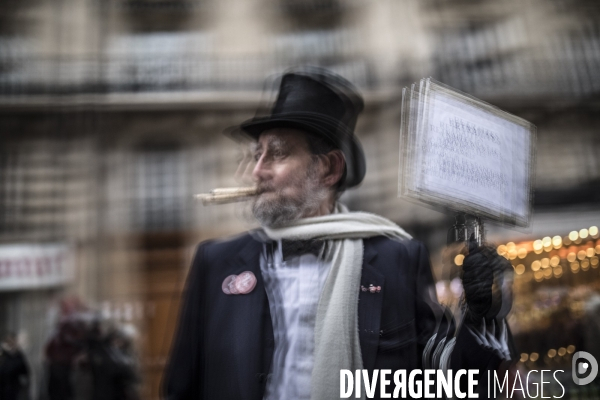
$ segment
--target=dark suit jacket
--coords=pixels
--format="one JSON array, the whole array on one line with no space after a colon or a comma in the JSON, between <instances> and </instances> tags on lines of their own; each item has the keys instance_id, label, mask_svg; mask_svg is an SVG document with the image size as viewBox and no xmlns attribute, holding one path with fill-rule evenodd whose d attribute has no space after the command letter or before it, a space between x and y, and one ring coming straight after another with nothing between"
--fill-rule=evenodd
<instances>
[{"instance_id":1,"label":"dark suit jacket","mask_svg":"<svg viewBox=\"0 0 600 400\"><path fill-rule=\"evenodd\" d=\"M263 396L273 354L274 342L269 306L260 270L259 257L263 244L248 234L226 241L208 241L199 245L189 274L177 333L163 383L164 396L170 400L226 399L260 400ZM361 284L367 287L371 284L383 287L380 293L360 292L358 315L363 364L365 369L408 369L421 368L421 355L426 342L432 335L443 312L436 300L428 253L422 243L412 240L400 242L380 236L364 240L364 257ZM252 270L258 281L256 287L251 293L244 295L227 295L223 293L221 285L226 276ZM467 354L462 360L467 363L472 359L474 364L462 368L476 368L487 362L482 359L492 357L476 351L472 358ZM471 348L477 344L467 338L461 338L461 345Z\"/></svg>"}]
</instances>

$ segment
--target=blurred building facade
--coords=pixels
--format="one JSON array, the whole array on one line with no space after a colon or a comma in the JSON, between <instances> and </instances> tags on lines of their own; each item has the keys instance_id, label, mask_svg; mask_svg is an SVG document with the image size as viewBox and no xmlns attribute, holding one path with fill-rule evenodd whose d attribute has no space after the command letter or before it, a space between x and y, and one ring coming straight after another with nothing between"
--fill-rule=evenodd
<instances>
[{"instance_id":1,"label":"blurred building facade","mask_svg":"<svg viewBox=\"0 0 600 400\"><path fill-rule=\"evenodd\" d=\"M243 149L220 133L248 118L273 95L272 77L295 65L325 66L354 82L365 95L366 109L356 128L368 159L368 172L363 186L343 196L351 208L375 212L390 218L429 244L438 278L449 283L458 271L443 271L440 252L451 217L397 198L401 87L428 75L527 119L538 126L534 228L526 233L491 227L489 238L527 248L528 257L534 257L534 240L557 236L563 240L571 231L600 225L600 73L600 7L594 1L570 0L493 1L489 0L364 1L352 0L8 0L0 12L0 242L0 329L18 332L34 371L34 393L43 392L43 347L52 332L59 298L74 294L104 317L135 327L143 379L143 398L157 398L159 381L176 320L178 300L194 249L199 240L233 234L252 226L245 209L228 205L206 209L194 203L192 195L215 187L235 185L234 174ZM595 242L584 249L585 257L578 260L584 280L565 283L554 273L551 281L565 290L582 290L584 283L598 283L600 275L592 262L600 251ZM543 286L551 280L537 282L532 263L557 256L566 276L574 272L569 256L557 247L546 257L528 259L516 257L530 281ZM41 268L56 272L52 280L35 275L33 254L41 248L63 248L64 256ZM553 344L547 349L527 341L524 362L534 362L531 353L561 349L575 343ZM590 267L583 271L584 258Z\"/></svg>"}]
</instances>

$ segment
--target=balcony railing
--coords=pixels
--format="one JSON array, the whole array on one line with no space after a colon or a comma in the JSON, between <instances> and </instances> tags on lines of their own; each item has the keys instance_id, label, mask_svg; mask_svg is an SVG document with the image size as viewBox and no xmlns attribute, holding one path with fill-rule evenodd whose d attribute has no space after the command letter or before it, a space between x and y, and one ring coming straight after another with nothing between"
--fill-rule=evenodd
<instances>
[{"instance_id":1,"label":"balcony railing","mask_svg":"<svg viewBox=\"0 0 600 400\"><path fill-rule=\"evenodd\" d=\"M302 64L298 59L293 65L287 60L280 61L273 58L257 57L223 58L211 58L200 56L190 56L172 57L156 55L149 57L118 56L109 59L55 58L24 56L0 58L0 95L96 93L121 92L190 91L262 90L265 78L271 75L280 73L290 67ZM311 65L322 65L339 72L358 85L364 87L371 84L370 69L366 61L357 59L323 63L319 58L305 62Z\"/></svg>"}]
</instances>

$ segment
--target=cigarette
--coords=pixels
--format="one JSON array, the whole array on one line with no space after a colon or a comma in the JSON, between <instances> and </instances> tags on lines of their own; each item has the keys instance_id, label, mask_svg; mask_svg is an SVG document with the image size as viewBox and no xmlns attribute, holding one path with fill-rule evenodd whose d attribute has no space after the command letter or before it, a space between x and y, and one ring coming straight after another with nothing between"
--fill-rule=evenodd
<instances>
[{"instance_id":1,"label":"cigarette","mask_svg":"<svg viewBox=\"0 0 600 400\"><path fill-rule=\"evenodd\" d=\"M210 193L204 194L198 194L194 195L194 198L202 201L203 205L222 204L243 201L257 194L257 187L239 187L237 188L219 188L211 190Z\"/></svg>"}]
</instances>

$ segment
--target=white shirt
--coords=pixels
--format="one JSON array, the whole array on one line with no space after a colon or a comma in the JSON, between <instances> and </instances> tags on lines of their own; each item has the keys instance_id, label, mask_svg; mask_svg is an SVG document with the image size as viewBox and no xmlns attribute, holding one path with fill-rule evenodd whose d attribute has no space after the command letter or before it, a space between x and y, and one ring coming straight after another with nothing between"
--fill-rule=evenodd
<instances>
[{"instance_id":1,"label":"white shirt","mask_svg":"<svg viewBox=\"0 0 600 400\"><path fill-rule=\"evenodd\" d=\"M271 313L275 344L273 360L264 398L266 400L295 399L300 400L310 400L311 388L311 376L314 363L314 334L317 306L322 290L330 269L330 264L311 253L291 257L284 261L281 249L281 241L277 241L277 246L265 244L260 264Z\"/></svg>"}]
</instances>

